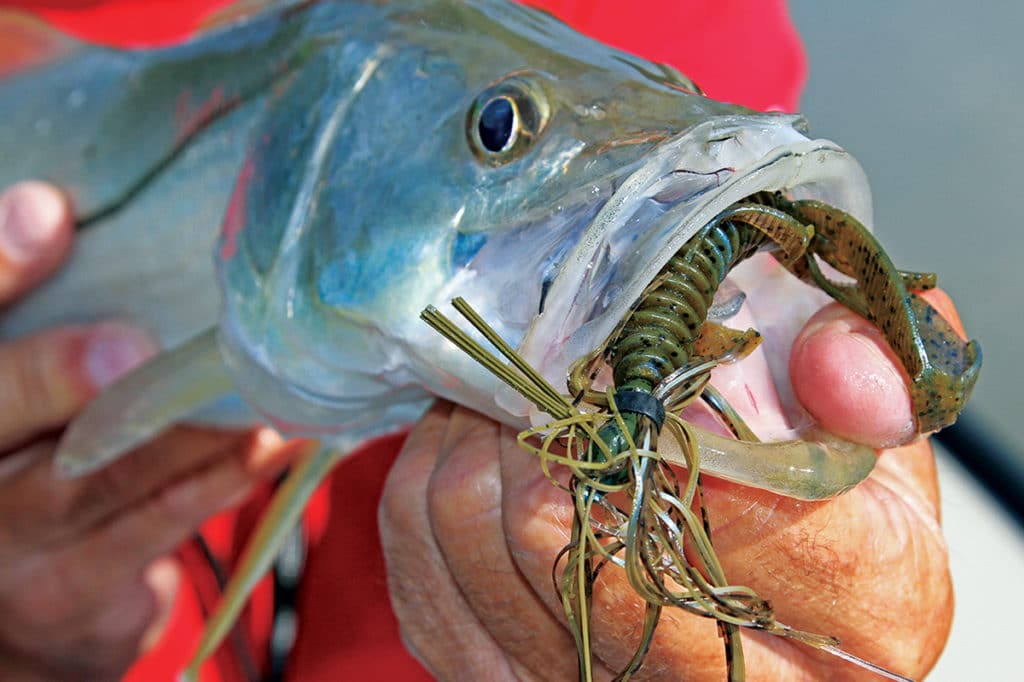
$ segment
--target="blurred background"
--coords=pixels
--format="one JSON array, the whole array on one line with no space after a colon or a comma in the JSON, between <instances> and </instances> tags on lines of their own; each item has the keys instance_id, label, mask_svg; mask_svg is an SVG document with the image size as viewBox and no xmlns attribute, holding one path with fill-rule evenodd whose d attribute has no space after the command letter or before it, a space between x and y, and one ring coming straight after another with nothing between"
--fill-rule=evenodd
<instances>
[{"instance_id":1,"label":"blurred background","mask_svg":"<svg viewBox=\"0 0 1024 682\"><path fill-rule=\"evenodd\" d=\"M947 441L973 459L967 465L990 477L1019 512L1024 506L1024 451L1020 437L1024 404L1024 313L1018 297L1024 293L1024 92L1020 70L1024 64L1024 3L1001 1L985 3L862 0L856 3L822 3L815 0L790 0L791 13L807 48L811 75L800 107L810 120L813 136L831 138L846 147L865 167L874 192L876 232L899 268L939 272L939 284L954 296L969 334L983 343L984 368L965 417ZM1006 505L1000 505L941 446L938 453L943 489L943 512L957 595L957 610L951 642L930 681L953 682L970 679L1019 679L1019 614L1024 612L1024 534Z\"/></svg>"}]
</instances>

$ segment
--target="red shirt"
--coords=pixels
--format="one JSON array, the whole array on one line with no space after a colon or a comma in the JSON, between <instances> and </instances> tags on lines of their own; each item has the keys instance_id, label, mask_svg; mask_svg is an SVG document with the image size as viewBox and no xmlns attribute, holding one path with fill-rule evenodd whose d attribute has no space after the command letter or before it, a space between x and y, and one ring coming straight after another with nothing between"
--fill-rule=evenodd
<instances>
[{"instance_id":1,"label":"red shirt","mask_svg":"<svg viewBox=\"0 0 1024 682\"><path fill-rule=\"evenodd\" d=\"M353 679L426 680L431 678L403 648L388 598L376 518L377 506L385 477L401 446L403 437L390 437L373 442L343 462L316 494L303 517L309 552L298 599L300 632L288 664L288 679L310 682ZM530 4L546 8L579 30L628 51L675 66L699 83L711 97L764 110L795 110L806 72L805 57L782 0L647 0L626 11L621 0L530 0ZM123 46L150 46L175 42L188 35L208 12L232 2L228 0L0 0L0 5L28 7L62 29L89 40ZM195 543L187 543L177 551L186 572L165 637L135 665L126 678L129 682L173 681L196 646L204 621L220 593L214 574ZM236 561L270 494L264 488L239 509L208 520L201 532L218 559L228 568ZM270 579L261 582L243 616L248 645L258 664L265 667L273 606ZM245 678L229 647L224 647L202 670L202 682L234 682ZM0 48L0 71L9 56Z\"/></svg>"}]
</instances>

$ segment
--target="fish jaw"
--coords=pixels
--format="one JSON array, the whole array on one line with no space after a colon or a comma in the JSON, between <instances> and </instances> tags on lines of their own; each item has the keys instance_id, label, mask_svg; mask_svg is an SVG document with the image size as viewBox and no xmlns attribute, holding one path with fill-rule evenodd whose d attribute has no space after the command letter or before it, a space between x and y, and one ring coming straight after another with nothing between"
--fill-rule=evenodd
<instances>
[{"instance_id":1,"label":"fish jaw","mask_svg":"<svg viewBox=\"0 0 1024 682\"><path fill-rule=\"evenodd\" d=\"M796 198L815 198L844 210L871 226L871 194L864 171L852 156L829 140L811 140L799 131L803 120L796 116L742 115L712 119L676 136L656 148L642 166L626 179L594 218L550 288L544 310L537 315L518 347L519 353L556 387L564 386L569 366L602 346L649 283L679 248L730 204L761 191L784 191ZM795 288L785 281L786 295L800 297L774 326L781 337L791 340L823 300L821 294L800 283ZM545 421L536 408L509 387L500 386L495 397L496 404L507 413L535 423ZM784 372L774 370L785 365L789 345L772 344L775 351L769 363L784 395L788 393ZM742 264L737 271L744 290L763 286L756 278L743 274Z\"/></svg>"}]
</instances>

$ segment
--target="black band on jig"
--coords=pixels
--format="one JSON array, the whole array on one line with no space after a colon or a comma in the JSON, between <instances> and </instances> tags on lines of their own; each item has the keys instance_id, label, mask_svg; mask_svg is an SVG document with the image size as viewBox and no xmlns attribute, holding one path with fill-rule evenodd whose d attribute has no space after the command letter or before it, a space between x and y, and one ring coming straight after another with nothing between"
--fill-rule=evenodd
<instances>
[{"instance_id":1,"label":"black band on jig","mask_svg":"<svg viewBox=\"0 0 1024 682\"><path fill-rule=\"evenodd\" d=\"M661 429L665 418L665 409L663 403L648 392L636 390L624 390L616 393L614 397L616 406L620 412L626 412L645 416L653 422L658 433Z\"/></svg>"}]
</instances>

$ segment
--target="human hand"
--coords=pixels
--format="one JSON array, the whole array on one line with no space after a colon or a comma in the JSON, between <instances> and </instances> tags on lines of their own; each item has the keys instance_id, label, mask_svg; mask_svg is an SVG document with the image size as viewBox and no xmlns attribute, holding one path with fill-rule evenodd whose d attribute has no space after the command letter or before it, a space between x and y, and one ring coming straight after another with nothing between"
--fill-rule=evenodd
<instances>
[{"instance_id":1,"label":"human hand","mask_svg":"<svg viewBox=\"0 0 1024 682\"><path fill-rule=\"evenodd\" d=\"M568 540L572 512L568 495L550 485L534 458L519 449L512 431L466 409L439 402L413 430L390 475L382 501L380 522L393 604L409 648L439 679L576 679L576 655L551 578L551 562ZM948 636L953 603L946 548L939 524L938 488L930 445L924 441L882 451L877 467L865 482L834 500L806 503L704 476L704 488L715 547L730 583L749 586L773 604L778 620L795 628L839 637L845 650L902 674L919 678L934 665ZM791 376L796 394L806 402L820 396L811 409L822 424L853 439L880 446L909 438L911 411L903 374L879 331L841 306L832 304L813 317L793 346ZM638 679L722 680L726 677L723 646L714 621L667 608ZM635 649L643 607L619 570L606 569L594 587L592 632L598 679L607 679L624 667ZM874 675L800 643L742 628L748 680L879 679ZM929 291L929 301L948 317L955 316L947 297Z\"/></svg>"},{"instance_id":2,"label":"human hand","mask_svg":"<svg viewBox=\"0 0 1024 682\"><path fill-rule=\"evenodd\" d=\"M139 331L119 322L61 327L0 345L0 490L0 679L6 680L117 680L142 650L155 641L172 605L180 568L166 556L208 516L240 502L255 482L275 476L294 454L295 447L283 445L272 431L222 432L209 429L180 428L163 435L104 470L77 480L56 479L53 456L59 431L98 390L154 352L153 343ZM0 304L9 302L56 269L72 241L71 215L63 197L42 183L22 183L0 195Z\"/></svg>"}]
</instances>

